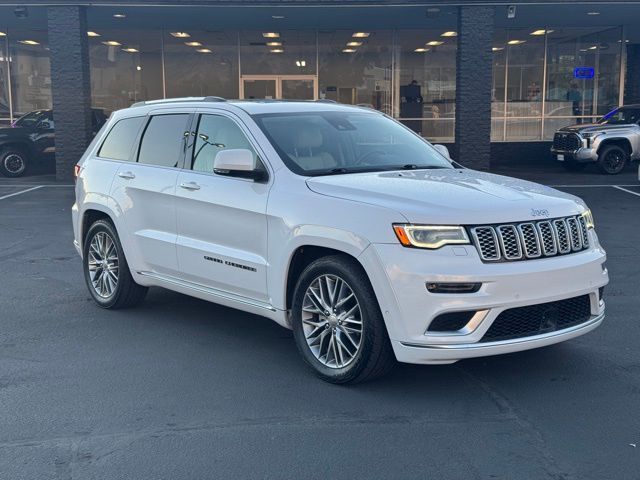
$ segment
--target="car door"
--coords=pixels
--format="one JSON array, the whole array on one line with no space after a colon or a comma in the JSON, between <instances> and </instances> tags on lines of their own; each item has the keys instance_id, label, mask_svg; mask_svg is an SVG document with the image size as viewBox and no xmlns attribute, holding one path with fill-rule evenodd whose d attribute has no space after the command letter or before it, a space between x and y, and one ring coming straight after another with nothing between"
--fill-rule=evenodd
<instances>
[{"instance_id":1,"label":"car door","mask_svg":"<svg viewBox=\"0 0 640 480\"><path fill-rule=\"evenodd\" d=\"M176 193L177 223L178 227L177 250L181 276L185 280L253 300L268 302L266 280L267 226L266 211L267 199L271 181L256 182L252 180L215 174L213 170L214 159L218 152L228 149L248 149L259 159L258 151L250 140L246 127L229 114L223 111L219 113L199 113L194 121L191 136L192 140L184 168L178 178Z\"/></svg>"},{"instance_id":2,"label":"car door","mask_svg":"<svg viewBox=\"0 0 640 480\"><path fill-rule=\"evenodd\" d=\"M37 121L32 138L33 140L34 150L37 156L45 155L48 156L52 156L55 152L55 138L53 113L49 110Z\"/></svg>"},{"instance_id":3,"label":"car door","mask_svg":"<svg viewBox=\"0 0 640 480\"><path fill-rule=\"evenodd\" d=\"M163 109L149 114L137 144L132 163L124 163L119 167L111 188L111 195L119 207L121 219L124 228L119 233L124 244L130 266L134 271L176 276L178 272L178 266L176 252L176 240L177 234L175 196L176 183L186 148L190 122L192 115L188 111L177 109Z\"/></svg>"}]
</instances>

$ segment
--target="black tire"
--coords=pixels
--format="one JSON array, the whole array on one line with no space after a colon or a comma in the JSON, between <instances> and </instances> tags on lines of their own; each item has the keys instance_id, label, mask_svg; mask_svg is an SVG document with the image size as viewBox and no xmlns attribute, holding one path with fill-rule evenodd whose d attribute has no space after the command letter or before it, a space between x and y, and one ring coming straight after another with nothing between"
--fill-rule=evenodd
<instances>
[{"instance_id":1,"label":"black tire","mask_svg":"<svg viewBox=\"0 0 640 480\"><path fill-rule=\"evenodd\" d=\"M83 243L83 266L85 281L90 294L97 305L103 308L112 309L128 308L139 304L144 298L149 288L136 284L132 277L116 230L110 221L101 219L96 221L90 226ZM94 286L89 265L90 260L95 260L95 252L91 250L93 240L98 236L102 239L109 238L113 244L113 249L109 252L115 252L116 256L115 265L117 265L117 278L113 291L106 295L101 295L98 291L98 287ZM108 253L105 258L111 258L113 253ZM104 266L96 270L97 271L104 270Z\"/></svg>"},{"instance_id":2,"label":"black tire","mask_svg":"<svg viewBox=\"0 0 640 480\"><path fill-rule=\"evenodd\" d=\"M6 147L0 151L0 173L7 177L19 177L25 174L29 165L30 159L28 154L22 149L18 147Z\"/></svg>"},{"instance_id":3,"label":"black tire","mask_svg":"<svg viewBox=\"0 0 640 480\"><path fill-rule=\"evenodd\" d=\"M313 262L303 271L298 280L293 296L291 321L296 345L305 362L317 376L328 382L337 384L358 383L380 377L389 372L395 364L395 358L376 296L364 270L356 261L345 255L336 255L321 258ZM340 278L353 293L360 307L361 333L359 347L355 350L350 361L342 366L329 366L321 361L313 352L307 341L303 326L302 311L307 290L316 280L325 275ZM336 336L343 334L344 325L340 327L334 324L333 330ZM314 316L319 322L320 316Z\"/></svg>"},{"instance_id":4,"label":"black tire","mask_svg":"<svg viewBox=\"0 0 640 480\"><path fill-rule=\"evenodd\" d=\"M629 156L626 150L617 145L607 145L599 152L598 159L598 165L603 173L613 175L622 172L626 166L629 160Z\"/></svg>"},{"instance_id":5,"label":"black tire","mask_svg":"<svg viewBox=\"0 0 640 480\"><path fill-rule=\"evenodd\" d=\"M587 163L583 163L570 160L562 162L561 162L563 167L568 171L577 172L575 171L580 171L584 170L587 165Z\"/></svg>"}]
</instances>

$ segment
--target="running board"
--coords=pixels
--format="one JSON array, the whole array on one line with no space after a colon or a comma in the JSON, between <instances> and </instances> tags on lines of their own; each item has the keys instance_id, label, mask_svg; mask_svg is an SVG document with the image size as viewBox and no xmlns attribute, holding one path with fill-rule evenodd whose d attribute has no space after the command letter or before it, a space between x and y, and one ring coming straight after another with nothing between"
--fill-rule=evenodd
<instances>
[{"instance_id":1,"label":"running board","mask_svg":"<svg viewBox=\"0 0 640 480\"><path fill-rule=\"evenodd\" d=\"M139 271L138 274L144 276L153 278L163 282L209 295L213 297L219 298L227 300L273 312L277 311L272 305L216 289L199 284L179 279L175 277L168 276L146 271Z\"/></svg>"}]
</instances>

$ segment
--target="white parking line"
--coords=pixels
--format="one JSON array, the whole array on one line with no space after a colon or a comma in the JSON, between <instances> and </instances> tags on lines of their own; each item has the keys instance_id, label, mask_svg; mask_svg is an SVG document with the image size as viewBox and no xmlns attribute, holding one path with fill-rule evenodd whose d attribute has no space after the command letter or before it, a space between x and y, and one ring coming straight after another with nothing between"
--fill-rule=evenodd
<instances>
[{"instance_id":1,"label":"white parking line","mask_svg":"<svg viewBox=\"0 0 640 480\"><path fill-rule=\"evenodd\" d=\"M633 195L638 196L640 197L640 193L629 190L620 186L614 185L613 188L629 193Z\"/></svg>"},{"instance_id":2,"label":"white parking line","mask_svg":"<svg viewBox=\"0 0 640 480\"><path fill-rule=\"evenodd\" d=\"M24 188L28 187L37 186L34 184L0 184L0 188L4 188L8 187L15 188ZM56 187L73 187L76 185L70 184L54 184L50 185L36 185L43 188Z\"/></svg>"},{"instance_id":3,"label":"white parking line","mask_svg":"<svg viewBox=\"0 0 640 480\"><path fill-rule=\"evenodd\" d=\"M0 197L0 200L2 200L25 193L42 188L43 186L39 185L41 186L36 186L31 188L6 195Z\"/></svg>"},{"instance_id":4,"label":"white parking line","mask_svg":"<svg viewBox=\"0 0 640 480\"><path fill-rule=\"evenodd\" d=\"M597 188L606 187L635 187L640 186L640 184L618 185L605 184L585 185L577 185L573 184L575 185L551 185L551 187L556 188L582 188L599 187Z\"/></svg>"}]
</instances>

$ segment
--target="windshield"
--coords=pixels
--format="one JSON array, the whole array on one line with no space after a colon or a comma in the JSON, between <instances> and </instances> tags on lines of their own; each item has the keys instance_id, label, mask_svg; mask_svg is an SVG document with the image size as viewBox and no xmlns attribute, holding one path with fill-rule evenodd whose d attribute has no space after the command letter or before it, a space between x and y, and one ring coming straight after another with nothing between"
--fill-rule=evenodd
<instances>
[{"instance_id":1,"label":"windshield","mask_svg":"<svg viewBox=\"0 0 640 480\"><path fill-rule=\"evenodd\" d=\"M640 109L636 109L626 108L622 107L614 110L604 116L598 123L601 124L609 124L613 125L618 124L630 124L637 123L640 119Z\"/></svg>"},{"instance_id":2,"label":"windshield","mask_svg":"<svg viewBox=\"0 0 640 480\"><path fill-rule=\"evenodd\" d=\"M32 127L36 125L40 121L42 116L44 112L42 111L34 111L24 115L15 121L14 124L15 126L24 127Z\"/></svg>"},{"instance_id":3,"label":"windshield","mask_svg":"<svg viewBox=\"0 0 640 480\"><path fill-rule=\"evenodd\" d=\"M276 149L285 163L293 172L307 176L404 169L445 168L453 168L451 164L426 141L398 123L380 114L364 112L306 112L302 113L262 114L252 116Z\"/></svg>"}]
</instances>

